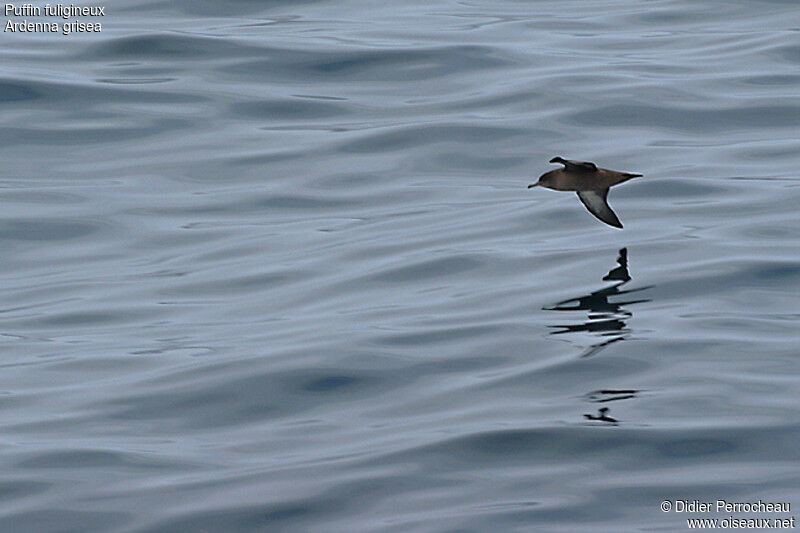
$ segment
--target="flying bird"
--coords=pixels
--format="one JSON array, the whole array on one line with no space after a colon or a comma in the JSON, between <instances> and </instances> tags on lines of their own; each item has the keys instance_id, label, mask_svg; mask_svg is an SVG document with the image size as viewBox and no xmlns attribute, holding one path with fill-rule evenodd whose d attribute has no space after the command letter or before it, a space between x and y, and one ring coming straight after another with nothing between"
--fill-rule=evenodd
<instances>
[{"instance_id":1,"label":"flying bird","mask_svg":"<svg viewBox=\"0 0 800 533\"><path fill-rule=\"evenodd\" d=\"M579 198L586 208L597 218L605 223L618 228L623 227L620 221L607 202L607 195L610 187L624 182L632 178L641 177L643 174L627 173L600 168L591 162L567 160L560 157L555 157L549 162L562 164L563 168L550 171L540 176L537 182L529 185L528 188L538 186L561 191L576 191Z\"/></svg>"}]
</instances>

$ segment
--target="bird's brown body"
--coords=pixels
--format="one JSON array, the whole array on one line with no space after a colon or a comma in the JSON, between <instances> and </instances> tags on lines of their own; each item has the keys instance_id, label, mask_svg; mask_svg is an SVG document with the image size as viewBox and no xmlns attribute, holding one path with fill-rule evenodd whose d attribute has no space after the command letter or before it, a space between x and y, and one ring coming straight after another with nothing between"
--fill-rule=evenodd
<instances>
[{"instance_id":1,"label":"bird's brown body","mask_svg":"<svg viewBox=\"0 0 800 533\"><path fill-rule=\"evenodd\" d=\"M543 187L561 191L578 191L606 189L640 175L620 172L599 168L592 172L577 171L569 171L565 168L553 170L543 174L539 179L545 183L539 184Z\"/></svg>"},{"instance_id":2,"label":"bird's brown body","mask_svg":"<svg viewBox=\"0 0 800 533\"><path fill-rule=\"evenodd\" d=\"M590 162L566 160L560 157L555 157L549 162L563 164L563 168L550 171L540 176L538 183L530 184L528 188L538 186L561 191L575 191L586 208L601 221L618 228L623 228L621 223L608 204L606 199L609 188L641 175L637 174L615 171L601 168Z\"/></svg>"}]
</instances>

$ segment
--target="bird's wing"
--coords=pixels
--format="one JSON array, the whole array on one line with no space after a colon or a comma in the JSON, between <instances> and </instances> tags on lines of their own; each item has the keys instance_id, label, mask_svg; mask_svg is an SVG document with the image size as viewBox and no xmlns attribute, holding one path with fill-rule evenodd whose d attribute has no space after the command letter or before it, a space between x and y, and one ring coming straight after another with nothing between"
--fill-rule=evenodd
<instances>
[{"instance_id":1,"label":"bird's wing","mask_svg":"<svg viewBox=\"0 0 800 533\"><path fill-rule=\"evenodd\" d=\"M551 159L549 162L562 164L568 171L581 172L594 172L598 170L597 166L592 162L572 160L566 160L559 156L558 156Z\"/></svg>"},{"instance_id":2,"label":"bird's wing","mask_svg":"<svg viewBox=\"0 0 800 533\"><path fill-rule=\"evenodd\" d=\"M618 228L623 227L620 221L610 207L606 200L609 188L604 189L581 191L577 191L577 194L583 204L594 216L605 223Z\"/></svg>"},{"instance_id":3,"label":"bird's wing","mask_svg":"<svg viewBox=\"0 0 800 533\"><path fill-rule=\"evenodd\" d=\"M592 162L584 161L568 160L564 160L563 163L566 169L574 171L587 172L594 172L598 170L597 166Z\"/></svg>"}]
</instances>

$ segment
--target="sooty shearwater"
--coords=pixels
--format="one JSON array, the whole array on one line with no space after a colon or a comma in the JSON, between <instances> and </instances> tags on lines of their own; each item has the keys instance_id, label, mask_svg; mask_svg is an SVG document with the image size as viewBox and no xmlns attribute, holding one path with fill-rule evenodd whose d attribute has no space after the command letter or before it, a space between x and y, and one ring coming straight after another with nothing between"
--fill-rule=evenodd
<instances>
[{"instance_id":1,"label":"sooty shearwater","mask_svg":"<svg viewBox=\"0 0 800 533\"><path fill-rule=\"evenodd\" d=\"M642 174L628 173L599 168L593 162L566 160L560 157L555 157L549 162L562 164L563 168L550 171L540 176L537 183L531 184L527 188L538 186L561 191L575 191L583 204L595 217L607 224L619 228L623 227L620 221L607 202L607 195L610 187L624 182L632 178L641 177Z\"/></svg>"}]
</instances>

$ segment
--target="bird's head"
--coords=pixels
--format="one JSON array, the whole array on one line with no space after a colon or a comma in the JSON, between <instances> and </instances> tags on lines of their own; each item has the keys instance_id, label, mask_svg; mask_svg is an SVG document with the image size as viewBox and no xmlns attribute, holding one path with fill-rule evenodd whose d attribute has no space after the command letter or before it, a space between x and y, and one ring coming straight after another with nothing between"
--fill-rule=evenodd
<instances>
[{"instance_id":1,"label":"bird's head","mask_svg":"<svg viewBox=\"0 0 800 533\"><path fill-rule=\"evenodd\" d=\"M552 184L552 177L550 173L546 173L539 177L538 182L533 183L528 186L529 189L537 186L548 187Z\"/></svg>"}]
</instances>

